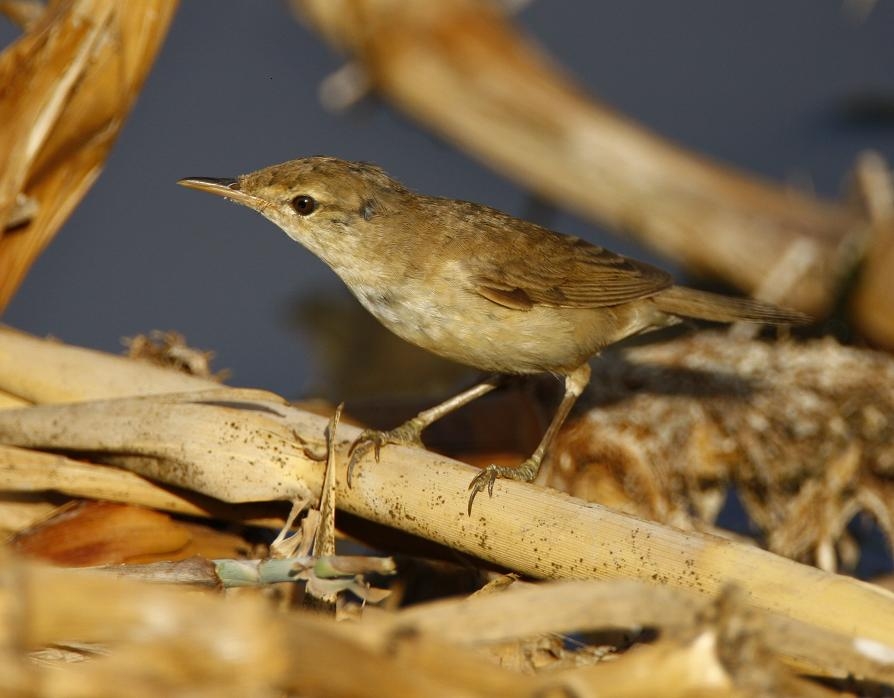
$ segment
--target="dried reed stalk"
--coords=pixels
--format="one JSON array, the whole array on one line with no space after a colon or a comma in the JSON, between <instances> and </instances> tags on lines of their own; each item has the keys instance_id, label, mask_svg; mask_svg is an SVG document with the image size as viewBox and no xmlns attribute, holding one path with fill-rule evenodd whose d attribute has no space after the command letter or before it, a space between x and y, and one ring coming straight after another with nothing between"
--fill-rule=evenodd
<instances>
[{"instance_id":1,"label":"dried reed stalk","mask_svg":"<svg viewBox=\"0 0 894 698\"><path fill-rule=\"evenodd\" d=\"M859 582L806 567L751 546L696 533L688 533L586 503L549 489L516 482L497 482L493 499L480 498L470 518L465 512L468 482L476 471L467 465L418 449L391 447L382 450L381 463L363 462L350 489L339 471L335 497L341 509L421 536L528 575L543 578L627 578L714 595L731 581L748 590L750 605L822 628L894 646L894 596ZM34 407L0 412L0 442L21 447L91 453L93 457L125 466L141 474L231 502L300 498L306 501L320 495L323 466L306 455L304 447L323 451L326 419L291 407L274 395L260 391L218 389L190 394L160 395ZM56 351L43 354L49 363L88 362L91 352L48 343ZM360 431L343 423L335 445L339 463L344 463L347 447ZM0 390L10 377L0 371ZM32 365L33 375L40 376L40 366Z\"/></svg>"},{"instance_id":2,"label":"dried reed stalk","mask_svg":"<svg viewBox=\"0 0 894 698\"><path fill-rule=\"evenodd\" d=\"M727 594L715 600L696 602L686 595L641 585L582 582L554 584L419 606L392 615L369 612L354 622L338 623L317 614L299 611L275 613L259 596L222 597L93 573L51 568L21 561L0 548L0 561L6 574L0 580L0 609L9 621L4 627L18 642L0 644L0 688L7 692L37 683L46 697L116 694L125 685L129 694L138 696L189 690L191 695L278 695L289 690L305 695L432 695L469 696L534 695L753 695L757 692L802 696L827 695L821 689L798 680L778 662L775 634L786 633L749 615L736 594ZM458 637L451 612L473 621L480 615L500 621L503 639L521 640L536 627L548 632L593 631L630 626L614 610L618 603L661 631L661 641L600 663L583 653L570 657L569 668L524 675L486 661L470 646L483 647L495 641L493 632L475 640L480 625ZM870 651L841 644L842 656L827 658L833 668L845 664L854 676L890 682L891 665ZM98 643L99 656L76 663L30 661L22 650L76 643ZM818 660L811 637L803 635L801 652ZM571 606L590 611L573 620ZM635 612L639 600L654 612ZM441 634L439 624L446 621L453 631ZM532 624L527 615L535 610L539 622Z\"/></svg>"},{"instance_id":3,"label":"dried reed stalk","mask_svg":"<svg viewBox=\"0 0 894 698\"><path fill-rule=\"evenodd\" d=\"M52 492L74 497L132 504L190 516L207 517L253 525L277 528L282 525L284 517L267 505L231 505L191 492L183 492L159 484L126 470L68 458L61 455L0 445L0 492L19 495ZM44 517L36 514L28 517L28 522L33 523L35 517ZM47 514L48 510L40 507L40 513ZM6 529L16 530L7 524Z\"/></svg>"},{"instance_id":4,"label":"dried reed stalk","mask_svg":"<svg viewBox=\"0 0 894 698\"><path fill-rule=\"evenodd\" d=\"M62 344L51 340L40 339L0 324L0 373L3 377L0 392L10 396L9 401L45 404L130 396L215 389L221 386L216 381L186 374L146 362Z\"/></svg>"},{"instance_id":5,"label":"dried reed stalk","mask_svg":"<svg viewBox=\"0 0 894 698\"><path fill-rule=\"evenodd\" d=\"M860 331L873 342L890 351L894 350L894 276L891 272L894 267L894 179L887 163L878 153L869 152L861 155L856 170L858 189L872 222L871 233L864 262L861 268L858 282L850 300L853 321Z\"/></svg>"},{"instance_id":6,"label":"dried reed stalk","mask_svg":"<svg viewBox=\"0 0 894 698\"><path fill-rule=\"evenodd\" d=\"M297 11L332 44L358 61L367 82L404 111L504 174L545 197L615 229L628 231L692 270L713 274L750 293L759 289L767 271L767 260L779 260L796 248L805 270L786 296L786 303L816 315L828 307L843 273L853 264L855 244L868 226L862 216L848 208L774 185L671 144L594 100L500 12L496 3L462 0L422 3L406 0L292 0Z\"/></svg>"},{"instance_id":7,"label":"dried reed stalk","mask_svg":"<svg viewBox=\"0 0 894 698\"><path fill-rule=\"evenodd\" d=\"M58 507L58 503L47 500L46 493L42 492L34 494L20 494L4 486L0 486L0 537L5 538L47 519Z\"/></svg>"},{"instance_id":8,"label":"dried reed stalk","mask_svg":"<svg viewBox=\"0 0 894 698\"><path fill-rule=\"evenodd\" d=\"M294 691L303 695L412 696L520 695L528 680L489 664L471 654L435 642L415 643L416 651L377 652L352 638L351 624L337 624L315 613L275 614L260 597L221 598L180 589L164 588L98 574L81 573L16 562L2 554L4 576L0 583L0 607L17 642L0 645L0 661L6 670L0 673L0 687L10 694L13 687L40 685L42 697L55 698L91 695L118 695L124 685L128 696L169 694L207 696L272 696ZM92 661L50 666L32 662L18 650L68 642L101 643L112 651Z\"/></svg>"},{"instance_id":9,"label":"dried reed stalk","mask_svg":"<svg viewBox=\"0 0 894 698\"><path fill-rule=\"evenodd\" d=\"M677 635L685 634L699 618L710 614L708 608L714 602L694 593L631 581L566 581L547 584L514 584L499 593L479 594L467 599L451 598L407 608L395 613L372 613L358 632L373 640L397 632L436 636L443 641L465 647L478 647L547 634L567 634L604 628L659 628ZM852 636L828 631L773 614L748 610L740 590L719 595L720 611L739 616L751 615L747 622L763 630L763 642L772 653L805 670L837 675L849 671L881 681L894 680L894 668L859 647Z\"/></svg>"},{"instance_id":10,"label":"dried reed stalk","mask_svg":"<svg viewBox=\"0 0 894 698\"><path fill-rule=\"evenodd\" d=\"M95 180L140 90L178 4L175 0L141 0L126 3L115 0L63 0L48 4L42 16L0 56L0 123L4 124L0 134L0 311L9 302L34 260L40 254Z\"/></svg>"}]
</instances>

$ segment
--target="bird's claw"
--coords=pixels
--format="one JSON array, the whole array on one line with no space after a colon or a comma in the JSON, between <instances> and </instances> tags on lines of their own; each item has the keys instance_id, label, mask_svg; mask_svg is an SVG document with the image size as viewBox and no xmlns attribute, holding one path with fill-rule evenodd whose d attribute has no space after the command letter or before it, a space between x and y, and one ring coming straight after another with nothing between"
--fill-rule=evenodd
<instances>
[{"instance_id":1,"label":"bird's claw","mask_svg":"<svg viewBox=\"0 0 894 698\"><path fill-rule=\"evenodd\" d=\"M498 466L492 463L480 471L473 479L468 488L471 492L468 503L468 513L470 517L474 500L479 493L487 490L488 496L492 498L494 484L497 479L509 479L527 482L533 481L537 475L540 467L540 460L536 454L517 466Z\"/></svg>"},{"instance_id":2,"label":"bird's claw","mask_svg":"<svg viewBox=\"0 0 894 698\"><path fill-rule=\"evenodd\" d=\"M492 497L494 483L500 475L498 466L491 464L479 472L471 482L468 488L471 492L468 502L468 515L471 516L472 507L475 499L478 494L486 489L490 497Z\"/></svg>"},{"instance_id":3,"label":"bird's claw","mask_svg":"<svg viewBox=\"0 0 894 698\"><path fill-rule=\"evenodd\" d=\"M379 463L381 447L390 444L422 447L421 436L422 427L415 418L390 431L381 431L369 429L364 430L351 445L348 452L349 460L346 479L349 487L352 485L353 473L356 466L369 451L373 448L375 461Z\"/></svg>"}]
</instances>

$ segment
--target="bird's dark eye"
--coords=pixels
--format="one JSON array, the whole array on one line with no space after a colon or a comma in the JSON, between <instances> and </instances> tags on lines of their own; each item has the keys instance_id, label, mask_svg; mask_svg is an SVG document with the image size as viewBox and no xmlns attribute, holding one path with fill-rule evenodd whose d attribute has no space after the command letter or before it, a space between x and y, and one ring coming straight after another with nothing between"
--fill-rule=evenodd
<instances>
[{"instance_id":1,"label":"bird's dark eye","mask_svg":"<svg viewBox=\"0 0 894 698\"><path fill-rule=\"evenodd\" d=\"M306 216L312 213L316 207L316 202L314 198L308 195L299 195L292 200L292 205L294 209L299 215Z\"/></svg>"}]
</instances>

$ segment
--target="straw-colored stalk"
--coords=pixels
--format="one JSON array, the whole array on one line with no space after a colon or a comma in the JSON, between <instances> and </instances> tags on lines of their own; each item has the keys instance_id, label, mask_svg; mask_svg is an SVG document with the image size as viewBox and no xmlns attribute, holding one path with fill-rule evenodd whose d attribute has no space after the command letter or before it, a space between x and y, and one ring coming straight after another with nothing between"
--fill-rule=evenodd
<instances>
[{"instance_id":1,"label":"straw-colored stalk","mask_svg":"<svg viewBox=\"0 0 894 698\"><path fill-rule=\"evenodd\" d=\"M260 597L221 597L88 572L49 568L19 560L0 550L4 578L0 582L0 610L17 642L0 645L0 689L7 691L39 682L44 696L108 695L127 685L128 696L191 689L190 695L274 695L286 689L312 695L498 696L503 695L754 695L756 690L787 695L828 695L819 688L798 680L777 661L778 645L798 636L807 655L816 647L811 635L765 624L735 602L735 593L708 603L670 590L654 590L645 585L589 582L549 584L423 605L392 614L369 612L354 622L337 623L317 614L298 611L275 613ZM533 632L559 633L628 627L637 620L661 630L661 641L600 664L583 654L569 668L524 675L486 661L480 652L497 641L523 642ZM839 676L842 664L861 677L890 682L890 664L839 639L840 656L822 656ZM68 643L99 643L105 655L75 664L30 662L21 650ZM499 625L495 633L480 618Z\"/></svg>"},{"instance_id":2,"label":"straw-colored stalk","mask_svg":"<svg viewBox=\"0 0 894 698\"><path fill-rule=\"evenodd\" d=\"M696 533L687 533L587 503L549 489L511 481L498 481L493 498L479 497L471 516L466 515L467 487L476 470L467 465L418 449L393 446L383 449L379 464L368 460L359 465L352 488L345 485L343 469L338 469L335 496L339 509L401 529L536 578L640 579L653 584L715 595L732 581L747 591L749 604L814 626L894 647L894 596L869 585L807 567L748 545ZM306 455L305 448L324 451L326 419L292 407L276 396L262 391L219 389L194 393L148 396L34 407L0 412L0 442L27 448L85 452L159 480L231 502L288 499L309 500L320 495L324 466ZM54 344L55 356L44 354L52 364L110 363L104 355ZM344 465L348 447L360 430L343 423L335 441L335 458ZM7 389L8 375L0 369L0 389ZM7 356L6 367L18 365ZM34 376L43 372L33 363Z\"/></svg>"},{"instance_id":3,"label":"straw-colored stalk","mask_svg":"<svg viewBox=\"0 0 894 698\"><path fill-rule=\"evenodd\" d=\"M894 349L894 276L890 273L894 265L894 179L886 161L878 153L868 152L860 157L856 171L858 189L863 199L865 209L869 212L872 223L871 232L864 263L861 269L859 278L850 300L853 320L858 329L874 343L882 346L890 351Z\"/></svg>"},{"instance_id":4,"label":"straw-colored stalk","mask_svg":"<svg viewBox=\"0 0 894 698\"><path fill-rule=\"evenodd\" d=\"M6 306L32 264L94 182L143 84L178 4L176 0L141 0L127 3L116 0L63 0L51 3L37 20L33 14L15 15L28 24L28 31L0 55L0 125L0 255L0 309Z\"/></svg>"}]
</instances>

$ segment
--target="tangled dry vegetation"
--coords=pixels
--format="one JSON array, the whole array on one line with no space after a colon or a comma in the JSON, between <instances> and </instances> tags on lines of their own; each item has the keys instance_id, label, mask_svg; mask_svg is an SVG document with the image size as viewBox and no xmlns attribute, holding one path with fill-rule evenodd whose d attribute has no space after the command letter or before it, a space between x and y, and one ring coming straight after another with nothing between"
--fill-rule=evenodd
<instances>
[{"instance_id":1,"label":"tangled dry vegetation","mask_svg":"<svg viewBox=\"0 0 894 698\"><path fill-rule=\"evenodd\" d=\"M51 569L9 558L4 603L20 621L13 626L26 647L66 646L37 665L13 651L5 657L21 685L54 686L49 695L100 695L126 678L137 692L159 684L176 691L191 686L232 695L283 689L325 694L440 691L479 695L570 690L587 696L611 681L618 691L655 692L673 676L681 695L699 691L805 694L828 692L798 677L798 672L833 677L853 674L876 681L892 681L887 649L894 641L890 594L880 589L787 560L750 544L654 523L540 487L500 482L493 500L483 500L470 517L464 513L470 466L419 449L385 448L379 464L367 464L351 489L343 483L344 454L359 429L311 413L266 392L221 387L212 381L141 361L62 345L9 330L0 330L0 388L28 406L0 411L0 465L4 528L14 532L13 549L67 566L124 563L105 572L143 578L123 584L94 573ZM537 578L569 581L532 585L497 575L480 594L398 609L400 599L422 584L440 586L461 576L447 549ZM332 519L335 507L352 516L340 525L380 550L408 551L418 563L335 554ZM285 602L291 595L271 585L287 580L305 581L308 596L330 600L343 622L311 615ZM295 535L261 548L252 530L283 525L282 499L311 508ZM171 588L160 591L146 580L212 588L261 587L252 598L207 598ZM726 411L750 409L751 393L726 363ZM378 585L396 570L401 572L383 611L348 603L348 599L382 600ZM650 348L647 363L632 351L626 376L654 374L660 348ZM157 663L198 647L202 658L169 676ZM74 656L92 661L66 665L66 680L56 687L50 666ZM666 353L695 361L691 339L663 346ZM707 359L723 362L720 338L702 338ZM763 438L783 439L785 425L763 425ZM107 503L75 504L52 510L58 496ZM365 522L374 522L415 536L404 540ZM643 627L658 633L658 640L641 645ZM651 438L640 419L641 447ZM357 671L338 671L342 661ZM211 522L228 522L225 533ZM144 673L129 673L135 661Z\"/></svg>"},{"instance_id":2,"label":"tangled dry vegetation","mask_svg":"<svg viewBox=\"0 0 894 698\"><path fill-rule=\"evenodd\" d=\"M894 596L882 587L833 573L836 566L852 567L859 552L846 527L862 511L892 540L894 366L890 357L827 340L759 342L737 332L702 334L616 353L594 364L594 392L554 448L544 478L552 488L502 481L466 515L470 465L422 449L384 448L380 463L364 462L352 488L344 484L345 453L360 429L325 404L290 404L272 392L226 387L209 371L209 354L189 348L176 332L133 338L128 357L114 356L0 328L0 606L0 693L17 696L546 695L830 695L894 691ZM295 1L304 18L356 61L328 89L375 88L433 128L548 197L644 238L673 257L766 296L785 291L802 308L823 312L861 255L868 271L854 298L854 322L882 343L891 339L885 270L894 218L889 173L877 156L865 156L857 168L858 203L825 202L779 189L671 146L587 98L488 2ZM8 0L0 8L23 24L24 35L0 55L0 306L8 300L37 256L94 180L154 58L177 4L171 1L58 0L47 4ZM763 546L717 529L716 516L733 488L758 528ZM762 265L741 262L770 257L787 261L761 288ZM489 79L464 80L471 69Z\"/></svg>"},{"instance_id":3,"label":"tangled dry vegetation","mask_svg":"<svg viewBox=\"0 0 894 698\"><path fill-rule=\"evenodd\" d=\"M549 484L578 496L687 529L713 524L733 486L771 551L833 570L839 560L852 570L859 551L845 528L861 511L873 517L892 546L894 516L894 364L887 354L844 347L833 340L768 343L738 340L725 334L703 332L688 338L636 349L595 363L593 408L565 432L552 451Z\"/></svg>"}]
</instances>

